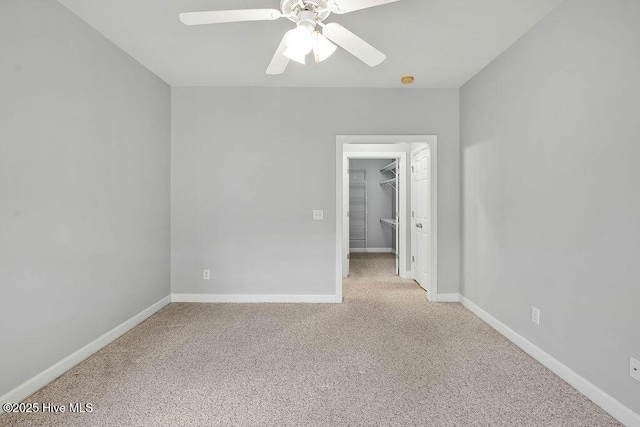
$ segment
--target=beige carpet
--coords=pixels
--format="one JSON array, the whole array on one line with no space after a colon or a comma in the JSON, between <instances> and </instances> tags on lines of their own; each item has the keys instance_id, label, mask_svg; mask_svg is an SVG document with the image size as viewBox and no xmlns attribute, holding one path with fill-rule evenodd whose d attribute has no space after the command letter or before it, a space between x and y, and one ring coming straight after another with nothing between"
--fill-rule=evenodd
<instances>
[{"instance_id":1,"label":"beige carpet","mask_svg":"<svg viewBox=\"0 0 640 427\"><path fill-rule=\"evenodd\" d=\"M423 291L413 282L393 276L393 259L388 255L353 256L351 277L345 281L345 304L172 304L26 400L30 402L92 402L96 408L91 414L0 415L0 425L118 426L122 425L203 426L226 425L255 426L388 426L612 426L618 423L571 387L528 356L459 304L429 304Z\"/></svg>"}]
</instances>

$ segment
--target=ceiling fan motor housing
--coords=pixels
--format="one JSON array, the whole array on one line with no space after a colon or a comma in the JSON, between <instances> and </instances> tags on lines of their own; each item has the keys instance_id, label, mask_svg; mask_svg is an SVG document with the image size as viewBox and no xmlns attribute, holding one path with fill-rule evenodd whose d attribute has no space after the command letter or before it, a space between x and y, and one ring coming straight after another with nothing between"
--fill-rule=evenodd
<instances>
[{"instance_id":1,"label":"ceiling fan motor housing","mask_svg":"<svg viewBox=\"0 0 640 427\"><path fill-rule=\"evenodd\" d=\"M326 19L331 13L329 2L331 0L281 0L281 12L290 20L297 23L304 22L308 22L309 19L313 20L313 28L315 28L315 23ZM307 15L308 12L312 15Z\"/></svg>"},{"instance_id":2,"label":"ceiling fan motor housing","mask_svg":"<svg viewBox=\"0 0 640 427\"><path fill-rule=\"evenodd\" d=\"M297 26L306 26L312 33L315 29L316 25L316 13L312 11L303 10L298 13L297 18L298 16Z\"/></svg>"}]
</instances>

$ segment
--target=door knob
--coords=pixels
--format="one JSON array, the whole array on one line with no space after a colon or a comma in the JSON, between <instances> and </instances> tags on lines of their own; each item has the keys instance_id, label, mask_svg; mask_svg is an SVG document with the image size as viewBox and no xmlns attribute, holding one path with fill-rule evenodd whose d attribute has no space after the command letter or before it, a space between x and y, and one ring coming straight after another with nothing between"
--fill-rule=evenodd
<instances>
[{"instance_id":1,"label":"door knob","mask_svg":"<svg viewBox=\"0 0 640 427\"><path fill-rule=\"evenodd\" d=\"M418 228L423 228L423 225L421 223L417 223L416 226Z\"/></svg>"}]
</instances>

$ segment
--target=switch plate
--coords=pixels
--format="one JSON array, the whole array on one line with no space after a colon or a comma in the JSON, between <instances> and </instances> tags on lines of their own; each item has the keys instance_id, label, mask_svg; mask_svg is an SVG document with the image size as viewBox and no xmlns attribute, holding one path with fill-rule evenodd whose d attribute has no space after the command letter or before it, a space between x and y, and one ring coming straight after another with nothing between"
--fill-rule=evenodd
<instances>
[{"instance_id":1,"label":"switch plate","mask_svg":"<svg viewBox=\"0 0 640 427\"><path fill-rule=\"evenodd\" d=\"M639 381L640 381L640 360L630 357L630 376L635 379Z\"/></svg>"},{"instance_id":2,"label":"switch plate","mask_svg":"<svg viewBox=\"0 0 640 427\"><path fill-rule=\"evenodd\" d=\"M323 220L323 210L313 210L313 220Z\"/></svg>"},{"instance_id":3,"label":"switch plate","mask_svg":"<svg viewBox=\"0 0 640 427\"><path fill-rule=\"evenodd\" d=\"M540 310L537 308L533 306L532 307L532 311L531 318L532 322L539 326L540 323Z\"/></svg>"},{"instance_id":4,"label":"switch plate","mask_svg":"<svg viewBox=\"0 0 640 427\"><path fill-rule=\"evenodd\" d=\"M203 271L203 280L210 280L210 270L206 269L204 270Z\"/></svg>"}]
</instances>

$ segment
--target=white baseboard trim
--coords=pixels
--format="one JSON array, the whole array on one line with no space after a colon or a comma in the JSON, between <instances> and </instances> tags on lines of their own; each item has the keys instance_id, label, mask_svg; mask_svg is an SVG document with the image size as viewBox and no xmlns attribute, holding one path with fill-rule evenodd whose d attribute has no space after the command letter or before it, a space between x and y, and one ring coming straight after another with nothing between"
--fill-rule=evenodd
<instances>
[{"instance_id":1,"label":"white baseboard trim","mask_svg":"<svg viewBox=\"0 0 640 427\"><path fill-rule=\"evenodd\" d=\"M461 300L463 305L480 318L539 362L549 369L627 427L640 427L640 416L589 381L584 378L531 342L495 318L462 295Z\"/></svg>"},{"instance_id":2,"label":"white baseboard trim","mask_svg":"<svg viewBox=\"0 0 640 427\"><path fill-rule=\"evenodd\" d=\"M171 294L172 302L218 303L337 303L342 302L337 299L336 295L280 295L258 294Z\"/></svg>"},{"instance_id":3,"label":"white baseboard trim","mask_svg":"<svg viewBox=\"0 0 640 427\"><path fill-rule=\"evenodd\" d=\"M394 253L394 250L391 248L351 248L348 250L352 253Z\"/></svg>"},{"instance_id":4,"label":"white baseboard trim","mask_svg":"<svg viewBox=\"0 0 640 427\"><path fill-rule=\"evenodd\" d=\"M434 302L460 302L460 298L461 298L460 294L456 293L438 293Z\"/></svg>"},{"instance_id":5,"label":"white baseboard trim","mask_svg":"<svg viewBox=\"0 0 640 427\"><path fill-rule=\"evenodd\" d=\"M96 339L30 379L0 397L0 405L6 403L16 403L22 401L78 364L127 332L167 305L171 302L171 297L167 296L144 310Z\"/></svg>"}]
</instances>

